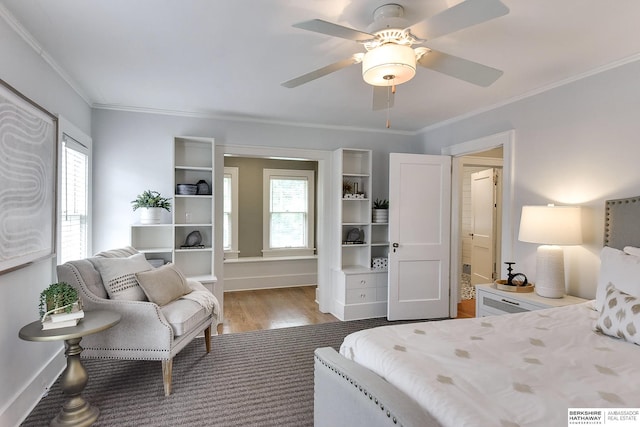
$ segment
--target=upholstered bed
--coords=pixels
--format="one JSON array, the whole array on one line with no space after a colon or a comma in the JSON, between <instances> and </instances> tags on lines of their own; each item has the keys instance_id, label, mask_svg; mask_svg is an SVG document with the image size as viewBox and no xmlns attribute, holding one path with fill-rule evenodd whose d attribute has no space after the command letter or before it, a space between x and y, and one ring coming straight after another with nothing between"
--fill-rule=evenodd
<instances>
[{"instance_id":1,"label":"upholstered bed","mask_svg":"<svg viewBox=\"0 0 640 427\"><path fill-rule=\"evenodd\" d=\"M315 351L315 377L314 418L316 426L497 426L510 427L567 425L569 408L640 408L640 264L640 208L640 197L606 201L605 214L605 234L596 299L585 304L500 316L394 325L357 332L346 337L338 353L333 348L320 348Z\"/></svg>"}]
</instances>

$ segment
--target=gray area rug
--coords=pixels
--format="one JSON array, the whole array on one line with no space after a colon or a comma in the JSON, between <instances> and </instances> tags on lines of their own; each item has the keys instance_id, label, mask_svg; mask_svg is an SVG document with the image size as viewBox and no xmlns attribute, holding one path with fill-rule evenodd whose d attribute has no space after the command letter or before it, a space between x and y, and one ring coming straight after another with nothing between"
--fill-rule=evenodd
<instances>
[{"instance_id":1,"label":"gray area rug","mask_svg":"<svg viewBox=\"0 0 640 427\"><path fill-rule=\"evenodd\" d=\"M344 337L354 331L394 323L381 319L360 320L213 336L211 353L207 355L203 339L196 339L175 357L173 367L173 388L171 397L164 397L161 366L160 361L130 361L82 359L90 378L82 396L100 409L100 416L95 426L313 426L313 353L316 348L330 346L338 349ZM46 426L58 413L64 401L58 380L24 422L23 426Z\"/></svg>"}]
</instances>

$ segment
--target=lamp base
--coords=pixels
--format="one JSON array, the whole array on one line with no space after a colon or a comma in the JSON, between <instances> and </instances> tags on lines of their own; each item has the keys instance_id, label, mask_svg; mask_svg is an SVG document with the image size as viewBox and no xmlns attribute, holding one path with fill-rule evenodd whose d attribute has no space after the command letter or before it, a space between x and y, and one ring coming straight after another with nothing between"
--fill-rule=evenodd
<instances>
[{"instance_id":1,"label":"lamp base","mask_svg":"<svg viewBox=\"0 0 640 427\"><path fill-rule=\"evenodd\" d=\"M543 297L550 298L562 298L565 294L565 285L564 262L563 249L555 245L543 245L538 247L537 251L536 266L536 282L535 289L537 294Z\"/></svg>"}]
</instances>

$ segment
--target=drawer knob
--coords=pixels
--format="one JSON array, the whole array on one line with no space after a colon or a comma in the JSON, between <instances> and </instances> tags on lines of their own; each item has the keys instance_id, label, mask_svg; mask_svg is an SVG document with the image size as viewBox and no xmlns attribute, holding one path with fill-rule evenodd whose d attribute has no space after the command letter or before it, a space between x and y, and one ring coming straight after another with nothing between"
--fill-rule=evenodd
<instances>
[{"instance_id":1,"label":"drawer knob","mask_svg":"<svg viewBox=\"0 0 640 427\"><path fill-rule=\"evenodd\" d=\"M514 301L507 300L503 298L503 299L500 300L503 302L508 303L514 305L519 305L519 303Z\"/></svg>"}]
</instances>

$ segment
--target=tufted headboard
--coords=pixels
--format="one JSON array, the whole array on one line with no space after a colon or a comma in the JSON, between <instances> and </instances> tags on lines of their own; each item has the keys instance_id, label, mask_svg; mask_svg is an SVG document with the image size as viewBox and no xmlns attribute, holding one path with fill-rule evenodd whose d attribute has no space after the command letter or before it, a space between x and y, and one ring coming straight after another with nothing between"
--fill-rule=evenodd
<instances>
[{"instance_id":1,"label":"tufted headboard","mask_svg":"<svg viewBox=\"0 0 640 427\"><path fill-rule=\"evenodd\" d=\"M604 245L622 250L626 246L633 246L640 247L640 196L627 198L606 201L605 210L605 224Z\"/></svg>"}]
</instances>

